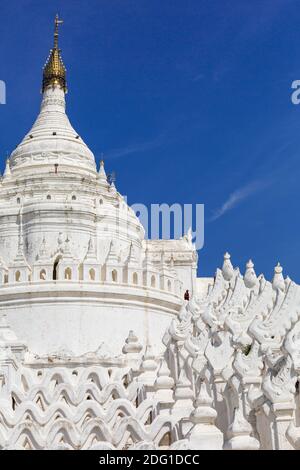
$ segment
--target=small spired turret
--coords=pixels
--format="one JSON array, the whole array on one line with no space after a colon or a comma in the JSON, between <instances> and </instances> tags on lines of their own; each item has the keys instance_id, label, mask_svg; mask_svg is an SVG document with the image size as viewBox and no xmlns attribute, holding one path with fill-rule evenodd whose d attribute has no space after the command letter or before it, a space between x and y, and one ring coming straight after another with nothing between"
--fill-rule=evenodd
<instances>
[{"instance_id":1,"label":"small spired turret","mask_svg":"<svg viewBox=\"0 0 300 470\"><path fill-rule=\"evenodd\" d=\"M107 176L105 171L104 162L102 159L100 162L100 166L97 178L100 185L105 187L106 189L109 185L107 181Z\"/></svg>"},{"instance_id":2,"label":"small spired turret","mask_svg":"<svg viewBox=\"0 0 300 470\"><path fill-rule=\"evenodd\" d=\"M152 288L159 288L159 273L157 269L154 265L151 259L151 257L148 246L147 245L145 252L145 256L143 262L143 282L145 286L148 286Z\"/></svg>"},{"instance_id":3,"label":"small spired turret","mask_svg":"<svg viewBox=\"0 0 300 470\"><path fill-rule=\"evenodd\" d=\"M223 275L226 281L230 281L234 274L234 269L231 262L230 255L227 251L224 255L224 260L222 270Z\"/></svg>"},{"instance_id":4,"label":"small spired turret","mask_svg":"<svg viewBox=\"0 0 300 470\"><path fill-rule=\"evenodd\" d=\"M253 260L249 260L246 265L246 270L244 276L244 281L247 288L252 289L258 284L258 280L254 269L254 265L252 261Z\"/></svg>"},{"instance_id":5,"label":"small spired turret","mask_svg":"<svg viewBox=\"0 0 300 470\"><path fill-rule=\"evenodd\" d=\"M138 338L132 329L131 331L130 329L128 336L125 341L125 343L122 349L123 354L131 355L131 356L135 358L136 357L140 354L143 348L142 344L140 343Z\"/></svg>"},{"instance_id":6,"label":"small spired turret","mask_svg":"<svg viewBox=\"0 0 300 470\"><path fill-rule=\"evenodd\" d=\"M156 371L158 365L151 345L148 344L142 359L141 368L142 373L139 379L149 391L154 391L154 385L157 376Z\"/></svg>"},{"instance_id":7,"label":"small spired turret","mask_svg":"<svg viewBox=\"0 0 300 470\"><path fill-rule=\"evenodd\" d=\"M170 292L174 292L175 285L175 281L173 277L174 275L174 271L172 271L172 263L168 265L166 261L166 253L162 252L161 254L160 271L160 287L162 290L166 290Z\"/></svg>"},{"instance_id":8,"label":"small spired turret","mask_svg":"<svg viewBox=\"0 0 300 470\"><path fill-rule=\"evenodd\" d=\"M117 195L117 191L114 181L112 181L109 188L110 193L114 196Z\"/></svg>"},{"instance_id":9,"label":"small spired turret","mask_svg":"<svg viewBox=\"0 0 300 470\"><path fill-rule=\"evenodd\" d=\"M79 280L78 264L78 260L75 259L71 251L70 242L69 236L67 235L64 245L63 249L63 253L58 265L58 277L60 280L73 281Z\"/></svg>"},{"instance_id":10,"label":"small spired turret","mask_svg":"<svg viewBox=\"0 0 300 470\"><path fill-rule=\"evenodd\" d=\"M102 267L102 280L110 282L122 282L123 267L119 260L119 252L117 247L117 243L115 240L111 240L107 257L105 263Z\"/></svg>"},{"instance_id":11,"label":"small spired turret","mask_svg":"<svg viewBox=\"0 0 300 470\"><path fill-rule=\"evenodd\" d=\"M92 236L90 236L87 253L83 262L83 273L82 280L96 281L100 281L100 264L97 259L97 256L96 247Z\"/></svg>"},{"instance_id":12,"label":"small spired turret","mask_svg":"<svg viewBox=\"0 0 300 470\"><path fill-rule=\"evenodd\" d=\"M279 262L278 262L277 266L274 269L274 275L272 283L273 289L275 290L284 292L286 287L283 275L282 273L283 269Z\"/></svg>"},{"instance_id":13,"label":"small spired turret","mask_svg":"<svg viewBox=\"0 0 300 470\"><path fill-rule=\"evenodd\" d=\"M53 264L48 247L45 237L43 235L43 239L39 249L39 252L34 263L33 268L33 281L44 281L53 279Z\"/></svg>"},{"instance_id":14,"label":"small spired turret","mask_svg":"<svg viewBox=\"0 0 300 470\"><path fill-rule=\"evenodd\" d=\"M137 254L137 247L134 246L132 242L131 242L129 250L129 252L124 269L124 281L130 284L137 284L141 285L142 283L142 269L139 258Z\"/></svg>"},{"instance_id":15,"label":"small spired turret","mask_svg":"<svg viewBox=\"0 0 300 470\"><path fill-rule=\"evenodd\" d=\"M26 282L30 281L31 277L31 273L32 271L25 257L23 247L23 236L21 231L19 235L18 248L17 253L13 261L9 266L9 283L22 282Z\"/></svg>"},{"instance_id":16,"label":"small spired turret","mask_svg":"<svg viewBox=\"0 0 300 470\"><path fill-rule=\"evenodd\" d=\"M4 171L3 178L7 179L8 178L11 176L10 163L8 158L6 161L5 171L4 169Z\"/></svg>"},{"instance_id":17,"label":"small spired turret","mask_svg":"<svg viewBox=\"0 0 300 470\"><path fill-rule=\"evenodd\" d=\"M161 412L169 414L169 409L174 404L173 394L174 380L172 376L171 378L171 373L167 363L164 357L161 361L160 365L154 385L156 392L156 398L159 403L159 407Z\"/></svg>"},{"instance_id":18,"label":"small spired turret","mask_svg":"<svg viewBox=\"0 0 300 470\"><path fill-rule=\"evenodd\" d=\"M0 259L0 285L4 284L8 282L8 269L7 267L1 258Z\"/></svg>"}]
</instances>

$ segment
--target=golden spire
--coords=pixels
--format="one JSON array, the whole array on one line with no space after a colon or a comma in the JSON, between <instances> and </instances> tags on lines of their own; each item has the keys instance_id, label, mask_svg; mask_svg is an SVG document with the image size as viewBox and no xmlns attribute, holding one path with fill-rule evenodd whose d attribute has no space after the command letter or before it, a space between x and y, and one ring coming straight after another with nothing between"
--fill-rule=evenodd
<instances>
[{"instance_id":1,"label":"golden spire","mask_svg":"<svg viewBox=\"0 0 300 470\"><path fill-rule=\"evenodd\" d=\"M61 57L61 51L58 46L58 35L59 25L63 24L63 21L59 19L58 15L56 15L55 20L54 42L54 46L50 53L43 70L43 84L42 91L44 92L47 87L52 86L60 86L67 93L66 78L66 70Z\"/></svg>"}]
</instances>

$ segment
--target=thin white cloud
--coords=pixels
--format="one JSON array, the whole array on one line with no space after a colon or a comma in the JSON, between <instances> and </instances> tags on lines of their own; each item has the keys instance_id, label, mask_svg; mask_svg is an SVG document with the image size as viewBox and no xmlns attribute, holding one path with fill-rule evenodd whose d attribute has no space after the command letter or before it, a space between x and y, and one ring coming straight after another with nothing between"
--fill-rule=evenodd
<instances>
[{"instance_id":1,"label":"thin white cloud","mask_svg":"<svg viewBox=\"0 0 300 470\"><path fill-rule=\"evenodd\" d=\"M103 155L107 159L111 159L120 158L124 156L131 155L138 153L141 153L173 143L181 136L183 131L185 132L193 130L195 126L195 119L198 128L199 117L198 115L194 116L190 114L188 118L184 114L182 115L172 116L169 120L165 128L158 134L151 139L141 142L133 142L123 147L110 149ZM181 133L179 133L179 128Z\"/></svg>"},{"instance_id":2,"label":"thin white cloud","mask_svg":"<svg viewBox=\"0 0 300 470\"><path fill-rule=\"evenodd\" d=\"M222 205L221 207L216 210L210 219L210 221L215 221L234 208L243 201L255 193L266 187L271 182L267 181L254 181L241 188L238 189L231 193L227 199Z\"/></svg>"},{"instance_id":3,"label":"thin white cloud","mask_svg":"<svg viewBox=\"0 0 300 470\"><path fill-rule=\"evenodd\" d=\"M199 74L195 76L192 80L192 81L196 82L201 80L205 78L205 75L203 73L199 73Z\"/></svg>"},{"instance_id":4,"label":"thin white cloud","mask_svg":"<svg viewBox=\"0 0 300 470\"><path fill-rule=\"evenodd\" d=\"M166 142L165 135L166 134L162 134L151 140L139 143L132 143L127 146L119 148L113 149L111 151L107 152L106 157L110 159L120 158L131 154L140 153L162 146Z\"/></svg>"}]
</instances>

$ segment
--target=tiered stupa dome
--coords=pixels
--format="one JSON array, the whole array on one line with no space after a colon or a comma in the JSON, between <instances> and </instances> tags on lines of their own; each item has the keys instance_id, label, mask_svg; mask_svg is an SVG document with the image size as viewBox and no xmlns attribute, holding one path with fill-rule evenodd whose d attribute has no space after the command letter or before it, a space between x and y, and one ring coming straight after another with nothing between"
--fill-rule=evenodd
<instances>
[{"instance_id":1,"label":"tiered stupa dome","mask_svg":"<svg viewBox=\"0 0 300 470\"><path fill-rule=\"evenodd\" d=\"M58 46L58 25L61 23L57 16L55 24L54 46L50 53L44 68L43 77L43 98L40 113L36 121L31 129L11 155L10 162L10 168L17 172L28 173L28 171L48 171L56 165L64 171L81 172L90 173L95 176L96 170L95 160L93 154L72 126L66 114L65 94L67 90L66 85L66 70L62 61L61 52Z\"/></svg>"}]
</instances>

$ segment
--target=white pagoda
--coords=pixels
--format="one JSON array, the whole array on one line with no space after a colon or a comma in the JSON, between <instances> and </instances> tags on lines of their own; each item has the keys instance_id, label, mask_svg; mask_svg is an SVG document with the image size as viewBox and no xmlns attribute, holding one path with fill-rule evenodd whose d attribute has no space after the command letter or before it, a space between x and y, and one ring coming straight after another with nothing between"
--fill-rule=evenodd
<instances>
[{"instance_id":1,"label":"white pagoda","mask_svg":"<svg viewBox=\"0 0 300 470\"><path fill-rule=\"evenodd\" d=\"M119 354L128 331L133 328L143 342L150 342L155 350L161 349L161 339L167 326L180 309L185 289L194 290L198 255L188 237L177 240L145 241L143 226L112 183L108 184L103 161L97 171L94 155L71 125L65 110L66 74L58 44L58 18L55 27L54 44L44 68L41 111L31 129L8 159L0 188L0 247L1 267L0 311L5 312L12 328L24 340L31 352L43 356L64 349L78 355L97 350L102 341L108 344L112 353Z\"/></svg>"}]
</instances>

